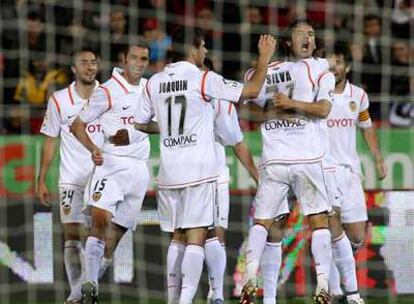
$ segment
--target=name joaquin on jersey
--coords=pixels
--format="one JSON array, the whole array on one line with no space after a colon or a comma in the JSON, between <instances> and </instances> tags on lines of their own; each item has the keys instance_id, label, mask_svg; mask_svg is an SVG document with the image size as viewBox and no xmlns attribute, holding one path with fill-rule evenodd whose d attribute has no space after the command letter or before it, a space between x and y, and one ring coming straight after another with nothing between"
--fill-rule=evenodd
<instances>
[{"instance_id":1,"label":"name joaquin on jersey","mask_svg":"<svg viewBox=\"0 0 414 304\"><path fill-rule=\"evenodd\" d=\"M187 135L171 136L166 138L162 140L164 147L169 148L183 148L197 145L197 134L190 134L192 135Z\"/></svg>"}]
</instances>

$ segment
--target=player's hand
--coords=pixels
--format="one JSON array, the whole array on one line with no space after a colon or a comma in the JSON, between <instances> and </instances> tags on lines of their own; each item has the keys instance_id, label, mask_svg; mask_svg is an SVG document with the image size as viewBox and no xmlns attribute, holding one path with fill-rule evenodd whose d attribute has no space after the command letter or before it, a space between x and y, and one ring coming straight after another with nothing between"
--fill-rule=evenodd
<instances>
[{"instance_id":1,"label":"player's hand","mask_svg":"<svg viewBox=\"0 0 414 304\"><path fill-rule=\"evenodd\" d=\"M291 100L284 93L278 92L279 93L275 93L272 100L274 107L278 110L289 110L293 108L293 104Z\"/></svg>"},{"instance_id":2,"label":"player's hand","mask_svg":"<svg viewBox=\"0 0 414 304\"><path fill-rule=\"evenodd\" d=\"M103 158L102 153L100 149L96 149L93 151L91 156L93 161L95 165L99 166L103 164Z\"/></svg>"},{"instance_id":3,"label":"player's hand","mask_svg":"<svg viewBox=\"0 0 414 304\"><path fill-rule=\"evenodd\" d=\"M130 144L128 129L119 129L115 134L115 135L109 137L109 142L115 145L116 146L125 146Z\"/></svg>"},{"instance_id":4,"label":"player's hand","mask_svg":"<svg viewBox=\"0 0 414 304\"><path fill-rule=\"evenodd\" d=\"M41 203L49 207L51 204L50 194L48 189L45 183L43 182L38 182L37 188L36 191Z\"/></svg>"},{"instance_id":5,"label":"player's hand","mask_svg":"<svg viewBox=\"0 0 414 304\"><path fill-rule=\"evenodd\" d=\"M267 62L269 62L275 51L276 45L276 40L273 36L269 35L261 35L258 44L258 48L260 57Z\"/></svg>"},{"instance_id":6,"label":"player's hand","mask_svg":"<svg viewBox=\"0 0 414 304\"><path fill-rule=\"evenodd\" d=\"M383 157L381 156L377 156L375 159L377 174L378 174L378 178L379 180L383 180L387 175L388 173L388 169L386 165Z\"/></svg>"}]
</instances>

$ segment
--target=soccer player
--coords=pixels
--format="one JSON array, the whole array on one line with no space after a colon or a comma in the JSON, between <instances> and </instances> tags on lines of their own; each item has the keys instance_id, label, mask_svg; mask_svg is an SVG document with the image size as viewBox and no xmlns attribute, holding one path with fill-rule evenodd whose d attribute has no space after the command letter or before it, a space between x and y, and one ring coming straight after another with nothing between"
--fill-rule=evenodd
<instances>
[{"instance_id":1,"label":"soccer player","mask_svg":"<svg viewBox=\"0 0 414 304\"><path fill-rule=\"evenodd\" d=\"M363 303L358 294L356 294L358 289L355 270L355 263L351 247L356 251L362 246L365 236L367 216L367 211L361 179L360 161L356 149L356 127L361 128L363 136L376 162L376 167L379 179L385 178L387 169L380 151L375 131L368 111L369 105L368 97L365 91L347 80L347 76L351 68L351 57L348 46L337 44L329 58L334 62L333 71L335 78L335 89L334 102L330 113L326 121L329 145L329 152L326 160L328 169L327 175L329 180L333 180L332 194L335 213L331 221L333 240L333 251L335 259L342 262L337 265L345 290L348 303L356 304ZM340 287L339 280L334 280L334 272L331 272L330 287L334 295L340 295L342 292ZM341 250L345 245L348 250ZM349 238L351 242L345 240Z\"/></svg>"},{"instance_id":2,"label":"soccer player","mask_svg":"<svg viewBox=\"0 0 414 304\"><path fill-rule=\"evenodd\" d=\"M80 291L75 288L79 283L84 267L84 252L81 240L85 223L85 216L82 212L84 204L84 191L88 178L93 170L93 163L84 146L79 143L71 132L71 124L82 109L88 106L88 100L99 84L95 77L98 71L97 56L93 50L85 48L74 52L73 57L73 63L71 69L76 80L66 88L62 90L54 92L49 99L47 110L40 132L45 136L42 149L40 170L37 183L37 193L42 203L50 207L51 201L49 191L46 184L46 177L57 147L57 138L61 137L60 146L59 200L60 216L64 234L64 263L71 291L66 303L79 303L81 296ZM96 146L100 147L103 142L101 124L95 120L87 125L86 130Z\"/></svg>"},{"instance_id":3,"label":"soccer player","mask_svg":"<svg viewBox=\"0 0 414 304\"><path fill-rule=\"evenodd\" d=\"M214 150L214 110L210 102L213 98L229 101L237 101L241 98L256 98L264 81L267 65L274 51L275 41L271 36L262 36L259 42L259 62L257 70L251 81L243 85L237 82L227 80L213 72L200 70L207 52L202 31L195 28L188 37L190 42L186 44L183 30L177 32L172 39L176 54L174 63L167 65L163 71L154 75L147 83L146 90L149 99L142 103L142 109L138 111L135 118L138 123L146 123L155 115L160 129L160 148L161 156L160 169L157 180L158 207L160 218L161 230L169 232L175 231L169 250L167 260L169 303L177 303L177 296L173 281L169 277L177 277L177 272L182 274L181 291L179 295L179 304L191 303L196 293L204 262L204 246L208 227L213 226L216 183L218 176L217 162ZM181 249L173 245L186 241L186 247Z\"/></svg>"},{"instance_id":4,"label":"soccer player","mask_svg":"<svg viewBox=\"0 0 414 304\"><path fill-rule=\"evenodd\" d=\"M218 214L214 230L210 228L205 245L205 257L209 280L209 284L208 303L219 304L224 302L223 289L227 258L225 246L225 232L228 227L228 219L230 207L230 202L229 187L230 175L229 168L226 163L226 159L225 146L231 146L233 151L236 156L246 169L257 185L259 175L251 154L247 146L243 141L243 135L240 128L237 112L233 104L227 101L219 100L214 100L213 104L216 114L214 124L214 131L216 139L215 147L217 159L219 164L219 177L217 181L217 198ZM214 68L210 60L206 57L205 65L209 70L214 71Z\"/></svg>"},{"instance_id":5,"label":"soccer player","mask_svg":"<svg viewBox=\"0 0 414 304\"><path fill-rule=\"evenodd\" d=\"M216 304L224 303L223 286L227 259L225 247L225 231L228 226L228 220L230 204L229 187L230 175L226 160L225 146L231 146L235 155L246 169L257 185L259 174L247 145L243 141L243 135L241 131L236 110L232 103L222 100L212 100L215 113L214 123L215 145L215 150L217 158L219 171L219 176L217 182L217 218L215 222L215 229L209 229L204 247L205 249L205 259L209 277L210 287L208 298L208 302ZM153 134L159 134L158 124L152 122L145 124L136 124L136 128L142 131ZM168 285L170 292L179 296L181 289L181 284L179 276L176 272L172 277L174 282ZM172 247L183 253L185 246L185 239L180 242L175 241Z\"/></svg>"},{"instance_id":6,"label":"soccer player","mask_svg":"<svg viewBox=\"0 0 414 304\"><path fill-rule=\"evenodd\" d=\"M100 265L106 245L113 252L121 238L128 229L135 230L144 197L149 184L149 172L147 165L150 148L148 135L136 130L133 125L133 116L137 108L147 80L141 77L149 64L149 48L145 41L139 39L131 42L122 52L124 65L123 69L119 68L114 68L111 78L100 86L90 98L89 107L83 110L72 124L73 133L88 150L92 156L95 167L87 191L88 203L92 218L92 225L90 234L86 242L85 250L86 280L82 287L83 303L96 303L98 295L98 278ZM105 139L102 149L93 143L86 132L87 124L99 118L103 130ZM114 142L112 136L117 134L120 129L121 141Z\"/></svg>"},{"instance_id":7,"label":"soccer player","mask_svg":"<svg viewBox=\"0 0 414 304\"><path fill-rule=\"evenodd\" d=\"M256 274L262 258L267 248L266 242L269 235L269 230L277 217L288 212L287 203L288 190L293 191L300 203L303 214L307 216L312 230L312 244L311 249L315 262L317 277L317 284L314 296L315 303L329 303L330 299L328 281L332 259L331 236L328 227L328 213L332 208L327 195L322 166L325 146L321 127L322 121L329 113L331 107L334 87L334 75L328 71L329 66L327 60L314 58L312 54L315 49L315 31L308 21L300 20L292 23L290 39L287 43L290 48L290 61L276 61L269 65L265 84L259 98L252 101L258 106L265 109L267 118L273 118L262 123L261 128L263 142L262 163L263 168L260 172L260 183L254 202L255 211L254 224L249 231L246 259L246 283L243 288L240 300L243 304L253 303L256 291ZM275 261L281 261L281 244L278 243L276 250L271 251ZM275 303L275 297L265 296L265 303ZM253 70L246 73L247 80Z\"/></svg>"}]
</instances>

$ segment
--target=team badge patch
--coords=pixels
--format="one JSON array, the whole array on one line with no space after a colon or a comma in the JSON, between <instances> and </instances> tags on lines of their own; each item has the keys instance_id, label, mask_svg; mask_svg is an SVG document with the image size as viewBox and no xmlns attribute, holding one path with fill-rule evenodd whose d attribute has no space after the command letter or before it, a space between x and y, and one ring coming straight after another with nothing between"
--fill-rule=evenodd
<instances>
[{"instance_id":1,"label":"team badge patch","mask_svg":"<svg viewBox=\"0 0 414 304\"><path fill-rule=\"evenodd\" d=\"M101 192L94 192L92 196L92 198L95 202L99 200L101 198L102 194Z\"/></svg>"},{"instance_id":2,"label":"team badge patch","mask_svg":"<svg viewBox=\"0 0 414 304\"><path fill-rule=\"evenodd\" d=\"M349 101L349 106L351 111L355 112L357 109L357 105L355 101L351 101L350 103Z\"/></svg>"},{"instance_id":3,"label":"team badge patch","mask_svg":"<svg viewBox=\"0 0 414 304\"><path fill-rule=\"evenodd\" d=\"M70 205L67 205L63 206L62 210L63 208L63 211L64 215L67 216L71 213L71 207Z\"/></svg>"}]
</instances>

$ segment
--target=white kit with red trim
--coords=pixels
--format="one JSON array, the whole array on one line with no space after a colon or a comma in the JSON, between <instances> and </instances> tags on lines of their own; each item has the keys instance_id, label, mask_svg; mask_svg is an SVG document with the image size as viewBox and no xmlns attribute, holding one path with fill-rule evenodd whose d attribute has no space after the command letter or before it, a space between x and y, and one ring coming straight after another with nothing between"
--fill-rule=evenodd
<instances>
[{"instance_id":1,"label":"white kit with red trim","mask_svg":"<svg viewBox=\"0 0 414 304\"><path fill-rule=\"evenodd\" d=\"M226 159L225 146L234 146L243 141L243 134L240 128L236 109L233 103L221 100L214 100L213 103L216 114L214 124L214 130L216 141L216 153L219 169L219 176L218 183L228 183L230 180L230 174L229 169L226 163Z\"/></svg>"},{"instance_id":2,"label":"white kit with red trim","mask_svg":"<svg viewBox=\"0 0 414 304\"><path fill-rule=\"evenodd\" d=\"M119 68L114 68L111 78L97 88L90 100L88 108L81 112L79 116L82 121L88 123L98 118L101 122L105 138L105 141L102 148L103 152L119 156L126 156L135 158L141 160L147 160L149 156L150 147L148 135L135 129L133 116L137 109L140 101L144 95L144 90L147 80L142 77L138 85L130 85L122 75L123 70ZM109 137L114 135L120 129L128 129L130 145L116 146L109 142Z\"/></svg>"},{"instance_id":3,"label":"white kit with red trim","mask_svg":"<svg viewBox=\"0 0 414 304\"><path fill-rule=\"evenodd\" d=\"M311 163L320 161L324 156L326 143L323 137L323 124L321 119L314 119L297 114L288 119L276 119L263 122L261 126L261 130L263 143L262 156L262 165L267 165L273 163ZM327 100L332 102L335 80L333 74L329 72L329 65L327 60L319 58L310 58L293 62L287 62L277 61L269 64L265 82L257 99L248 101L256 104L264 108L271 107L273 95L277 92L281 92L295 100L307 102L313 102L321 100ZM252 68L246 72L245 78L249 79L253 73Z\"/></svg>"},{"instance_id":4,"label":"white kit with red trim","mask_svg":"<svg viewBox=\"0 0 414 304\"><path fill-rule=\"evenodd\" d=\"M344 90L342 93L334 95L334 102L332 106L331 111L326 121L327 130L329 142L329 152L327 156L328 164L348 166L354 173L360 173L360 168L359 159L356 148L356 126L363 128L368 128L373 126L368 112L369 104L368 96L363 89L348 82L347 82Z\"/></svg>"},{"instance_id":5,"label":"white kit with red trim","mask_svg":"<svg viewBox=\"0 0 414 304\"><path fill-rule=\"evenodd\" d=\"M228 80L213 72L202 72L194 65L188 62L177 62L166 66L163 71L154 75L147 83L147 93L149 100L143 102L135 117L137 122L146 123L156 116L160 130L160 145L161 157L160 170L157 180L159 188L182 188L216 180L218 176L218 170L215 152L214 123L215 112L209 100L218 99L233 101L238 101L241 95L243 85L237 82Z\"/></svg>"},{"instance_id":6,"label":"white kit with red trim","mask_svg":"<svg viewBox=\"0 0 414 304\"><path fill-rule=\"evenodd\" d=\"M92 170L93 165L90 154L87 150L73 135L70 128L73 121L82 110L88 106L88 101L80 97L75 90L75 81L66 88L55 92L49 98L47 109L40 132L51 137L61 137L60 146L60 154L59 185L68 185L84 187ZM88 125L86 130L94 143L100 147L103 142L102 126L99 121L93 120ZM96 87L100 84L96 80Z\"/></svg>"}]
</instances>

